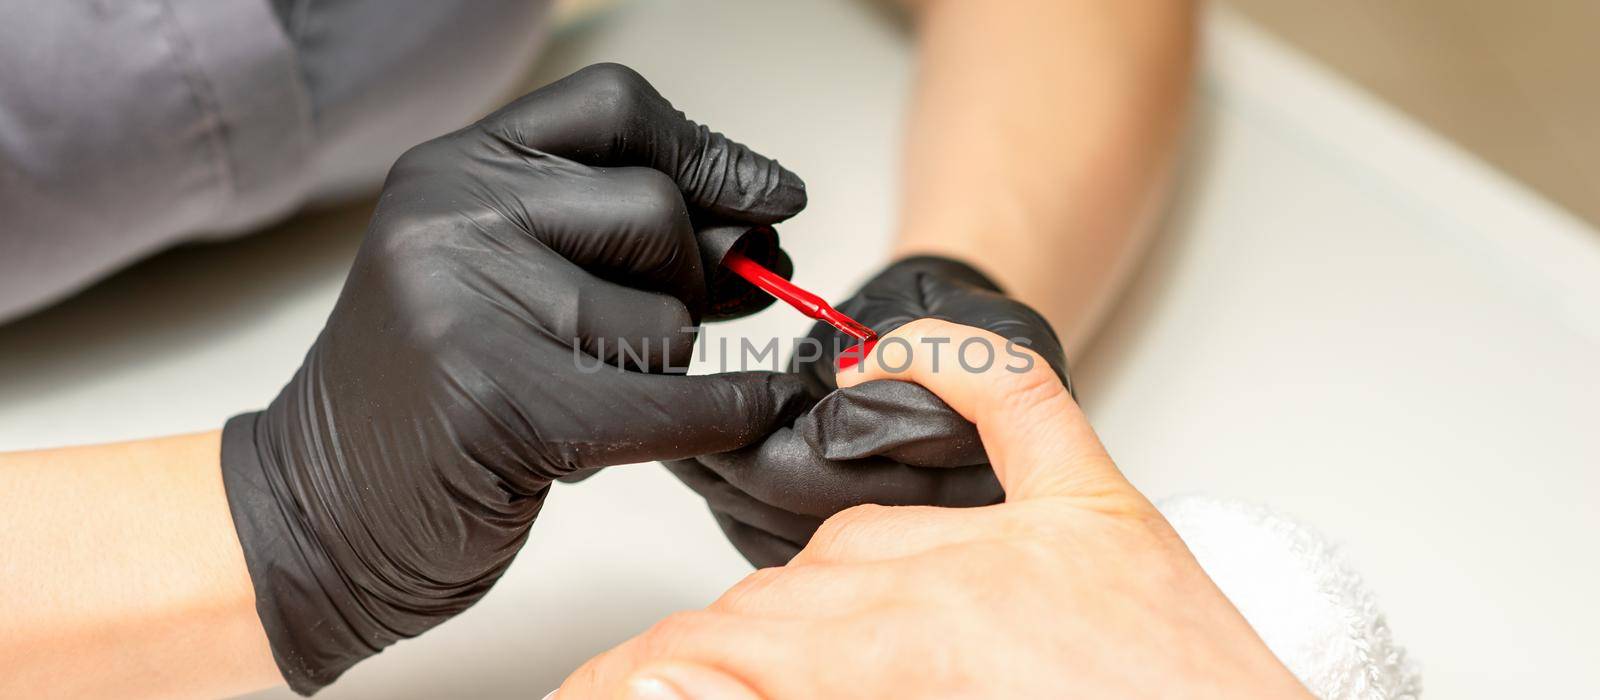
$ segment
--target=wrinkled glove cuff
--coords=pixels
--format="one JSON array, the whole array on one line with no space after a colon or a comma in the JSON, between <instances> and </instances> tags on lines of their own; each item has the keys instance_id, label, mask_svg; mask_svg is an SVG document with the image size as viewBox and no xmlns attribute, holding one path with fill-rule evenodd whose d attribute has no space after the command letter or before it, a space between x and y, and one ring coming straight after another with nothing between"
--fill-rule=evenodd
<instances>
[{"instance_id":1,"label":"wrinkled glove cuff","mask_svg":"<svg viewBox=\"0 0 1600 700\"><path fill-rule=\"evenodd\" d=\"M395 634L381 634L366 640L347 619L337 600L350 600L349 585L305 525L305 514L299 512L281 473L259 447L270 443L264 436L267 422L264 413L248 413L231 418L223 429L221 463L225 491L255 593L256 608L278 667L292 690L308 696L337 679L345 670L396 640Z\"/></svg>"}]
</instances>

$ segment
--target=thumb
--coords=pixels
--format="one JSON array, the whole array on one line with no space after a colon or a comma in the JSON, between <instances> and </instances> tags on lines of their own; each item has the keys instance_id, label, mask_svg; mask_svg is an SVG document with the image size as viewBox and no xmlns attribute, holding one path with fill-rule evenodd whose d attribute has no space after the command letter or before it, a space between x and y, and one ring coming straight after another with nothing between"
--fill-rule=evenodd
<instances>
[{"instance_id":1,"label":"thumb","mask_svg":"<svg viewBox=\"0 0 1600 700\"><path fill-rule=\"evenodd\" d=\"M792 374L754 371L692 376L628 373L625 414L607 422L614 434L599 442L612 446L613 452L583 466L602 466L631 462L675 460L732 451L762 440L803 411L807 403L803 380Z\"/></svg>"},{"instance_id":2,"label":"thumb","mask_svg":"<svg viewBox=\"0 0 1600 700\"><path fill-rule=\"evenodd\" d=\"M1030 349L986 330L927 318L910 322L880 340L866 361L837 375L841 389L877 379L912 381L929 389L960 414L977 425L980 438L1009 501L1048 496L1093 496L1133 489L1117 469L1077 405L1050 365Z\"/></svg>"}]
</instances>

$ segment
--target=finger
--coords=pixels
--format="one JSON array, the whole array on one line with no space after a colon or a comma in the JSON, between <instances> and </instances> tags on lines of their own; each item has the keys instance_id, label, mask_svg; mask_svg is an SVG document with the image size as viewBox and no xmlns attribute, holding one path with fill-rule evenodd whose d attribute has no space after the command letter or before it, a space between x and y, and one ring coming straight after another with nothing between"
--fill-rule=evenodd
<instances>
[{"instance_id":1,"label":"finger","mask_svg":"<svg viewBox=\"0 0 1600 700\"><path fill-rule=\"evenodd\" d=\"M629 697L639 699L656 699L675 698L686 700L761 700L761 696L738 678L711 666L685 662L669 661L652 663L635 673L627 682Z\"/></svg>"},{"instance_id":2,"label":"finger","mask_svg":"<svg viewBox=\"0 0 1600 700\"><path fill-rule=\"evenodd\" d=\"M927 388L904 382L871 382L859 386L828 392L796 425L797 432L826 459L842 461L878 457L913 466L940 468L987 465L987 458L974 425L952 410Z\"/></svg>"},{"instance_id":3,"label":"finger","mask_svg":"<svg viewBox=\"0 0 1600 700\"><path fill-rule=\"evenodd\" d=\"M694 460L679 460L664 464L678 479L704 499L712 511L791 543L791 554L807 541L822 523L822 518L790 512L762 502L739 490Z\"/></svg>"},{"instance_id":4,"label":"finger","mask_svg":"<svg viewBox=\"0 0 1600 700\"><path fill-rule=\"evenodd\" d=\"M698 244L687 207L673 182L660 172L646 168L595 169L570 163L558 163L547 166L564 171L553 177L517 179L511 185L527 213L528 229L551 250L597 277L624 286L668 294L680 300L696 318L706 305L706 276L702 268Z\"/></svg>"},{"instance_id":5,"label":"finger","mask_svg":"<svg viewBox=\"0 0 1600 700\"><path fill-rule=\"evenodd\" d=\"M396 282L387 293L407 297L415 332L442 353L459 347L460 339L451 335L465 328L478 335L493 334L493 347L504 348L505 355L495 359L521 366L534 360L528 353L547 346L552 338L577 349L577 356L540 358L550 362L586 361L582 365L624 366L633 370L662 371L668 366L684 368L692 356L697 334L687 308L677 297L617 285L598 278L561 256L552 254L537 241L503 231L495 231L500 238L474 240L477 250L440 250L436 248L461 245L439 236L410 236L386 242L390 278ZM639 362L620 362L621 350L632 350ZM475 294L479 303L468 303Z\"/></svg>"},{"instance_id":6,"label":"finger","mask_svg":"<svg viewBox=\"0 0 1600 700\"><path fill-rule=\"evenodd\" d=\"M684 374L691 362L699 331L688 309L677 299L668 295L639 291L606 283L606 288L591 287L589 293L580 293L570 307L551 298L553 308L573 308L571 317L553 328L571 327L581 350L597 361L631 371Z\"/></svg>"},{"instance_id":7,"label":"finger","mask_svg":"<svg viewBox=\"0 0 1600 700\"><path fill-rule=\"evenodd\" d=\"M501 309L525 317L515 328L538 328L566 342L575 344L579 354L571 359L581 368L603 365L645 372L685 371L693 355L697 334L692 315L681 300L671 295L635 289L602 280L563 257L551 255L523 255L520 260L503 257L489 257L459 271L460 279L489 290L486 299L515 299L516 309ZM492 293L496 280L506 280L517 289L510 295ZM487 308L500 308L498 300Z\"/></svg>"},{"instance_id":8,"label":"finger","mask_svg":"<svg viewBox=\"0 0 1600 700\"><path fill-rule=\"evenodd\" d=\"M931 504L954 507L986 505L998 501L1003 494L994 472L988 465L948 468L919 468L880 458L838 461L825 458L801 436L800 428L779 427L758 444L737 452L705 454L698 461L740 491L760 501L790 512L825 518L845 509L860 504L905 505Z\"/></svg>"},{"instance_id":9,"label":"finger","mask_svg":"<svg viewBox=\"0 0 1600 700\"><path fill-rule=\"evenodd\" d=\"M393 228L407 232L376 237L382 256L397 266L417 266L390 277L407 283L393 292L413 296L418 305L431 298L456 299L431 288L440 285L465 285L489 302L487 307L546 322L539 327L556 329L561 339L608 337L673 337L677 353L693 342L693 333L678 330L691 324L705 304L705 283L693 227L680 194L667 177L649 168L596 169L552 156L540 159L537 168L484 151L481 144L453 134L410 149L396 165L385 197L405 199L452 197L445 216ZM427 173L440 170L466 174L479 185L453 194L407 189L432 181ZM460 313L454 306L436 310L442 316ZM607 357L590 344L584 345L592 355ZM629 294L624 288L660 295Z\"/></svg>"},{"instance_id":10,"label":"finger","mask_svg":"<svg viewBox=\"0 0 1600 700\"><path fill-rule=\"evenodd\" d=\"M473 427L488 432L472 444L496 445L496 449L516 453L530 435L537 437L538 454L524 455L527 465L541 480L554 480L584 469L688 458L708 450L733 450L758 440L777 426L788 422L803 403L803 384L790 374L752 372L694 376L637 373L602 365L565 369L557 365L573 361L570 350L543 348L534 356L509 358L484 369L470 381L494 388L491 395L468 395L472 401L505 404L494 410L504 419L494 424ZM537 427L524 417L532 411L541 416Z\"/></svg>"},{"instance_id":11,"label":"finger","mask_svg":"<svg viewBox=\"0 0 1600 700\"><path fill-rule=\"evenodd\" d=\"M571 414L558 430L573 439L561 443L571 453L571 469L627 463L683 459L708 452L721 452L741 448L763 438L778 426L788 422L804 403L803 384L792 375L764 372L746 372L693 376L639 374L604 368L592 376L563 377L569 384L561 393L571 393L588 412ZM595 418L595 406L602 406L609 415Z\"/></svg>"},{"instance_id":12,"label":"finger","mask_svg":"<svg viewBox=\"0 0 1600 700\"><path fill-rule=\"evenodd\" d=\"M806 665L806 659L795 657L794 648L809 638L811 625L801 620L757 619L707 610L674 613L632 639L591 659L569 676L556 693L556 697L565 699L610 698L626 697L627 683L642 671L660 663L672 661L710 666L736 676L770 667L774 659L785 659L790 665Z\"/></svg>"},{"instance_id":13,"label":"finger","mask_svg":"<svg viewBox=\"0 0 1600 700\"><path fill-rule=\"evenodd\" d=\"M956 260L929 256L918 256L901 260L883 271L841 306L840 310L853 318L869 320L881 336L917 318L938 318L984 329L1025 345L1049 362L1071 392L1072 386L1062 345L1047 321L1030 307L1005 295L994 283L974 268ZM841 337L836 330L819 322L810 335L825 348L833 347L834 352L804 365L800 370L812 374L817 382L832 388L837 350L854 345L853 340L835 347L831 340ZM945 347L943 356L955 363L954 349Z\"/></svg>"},{"instance_id":14,"label":"finger","mask_svg":"<svg viewBox=\"0 0 1600 700\"><path fill-rule=\"evenodd\" d=\"M806 206L806 192L803 180L773 160L687 119L634 70L615 64L595 64L533 92L485 118L479 125L509 142L592 165L608 166L629 165L650 167L669 175L691 205L725 218L753 223L774 223L794 215Z\"/></svg>"},{"instance_id":15,"label":"finger","mask_svg":"<svg viewBox=\"0 0 1600 700\"><path fill-rule=\"evenodd\" d=\"M1046 496L1095 496L1109 489L1131 491L1069 393L1048 364L1027 348L1011 345L992 332L933 319L921 319L905 325L882 339L865 362L838 375L840 386L854 386L877 379L912 381L929 388L959 413L976 424L992 464L1010 500ZM956 348L958 353L970 343L972 347L986 348L988 357L1008 358L987 364L945 363L936 371L925 348L940 343Z\"/></svg>"}]
</instances>

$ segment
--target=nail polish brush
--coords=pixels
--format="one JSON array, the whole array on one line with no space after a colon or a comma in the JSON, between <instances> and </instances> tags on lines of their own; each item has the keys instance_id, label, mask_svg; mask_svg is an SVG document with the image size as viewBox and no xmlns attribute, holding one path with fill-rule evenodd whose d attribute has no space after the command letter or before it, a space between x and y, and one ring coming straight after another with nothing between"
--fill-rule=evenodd
<instances>
[{"instance_id":1,"label":"nail polish brush","mask_svg":"<svg viewBox=\"0 0 1600 700\"><path fill-rule=\"evenodd\" d=\"M856 365L870 352L878 339L877 334L870 328L835 309L819 296L800 287L735 250L731 250L722 258L722 265L761 290L786 303L808 317L829 324L848 336L858 339L860 343L842 352L837 360L839 369L847 369Z\"/></svg>"}]
</instances>

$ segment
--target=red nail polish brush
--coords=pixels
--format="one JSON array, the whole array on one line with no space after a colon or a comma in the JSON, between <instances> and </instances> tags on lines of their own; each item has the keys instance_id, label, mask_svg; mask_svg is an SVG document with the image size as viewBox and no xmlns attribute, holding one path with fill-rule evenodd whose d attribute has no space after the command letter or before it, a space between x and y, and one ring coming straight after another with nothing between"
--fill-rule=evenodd
<instances>
[{"instance_id":1,"label":"red nail polish brush","mask_svg":"<svg viewBox=\"0 0 1600 700\"><path fill-rule=\"evenodd\" d=\"M827 323L842 332L863 342L843 351L837 360L840 370L855 366L867 355L878 340L877 334L870 328L838 311L820 297L794 284L735 250L729 252L723 257L722 264L748 282L799 311L807 317Z\"/></svg>"}]
</instances>

